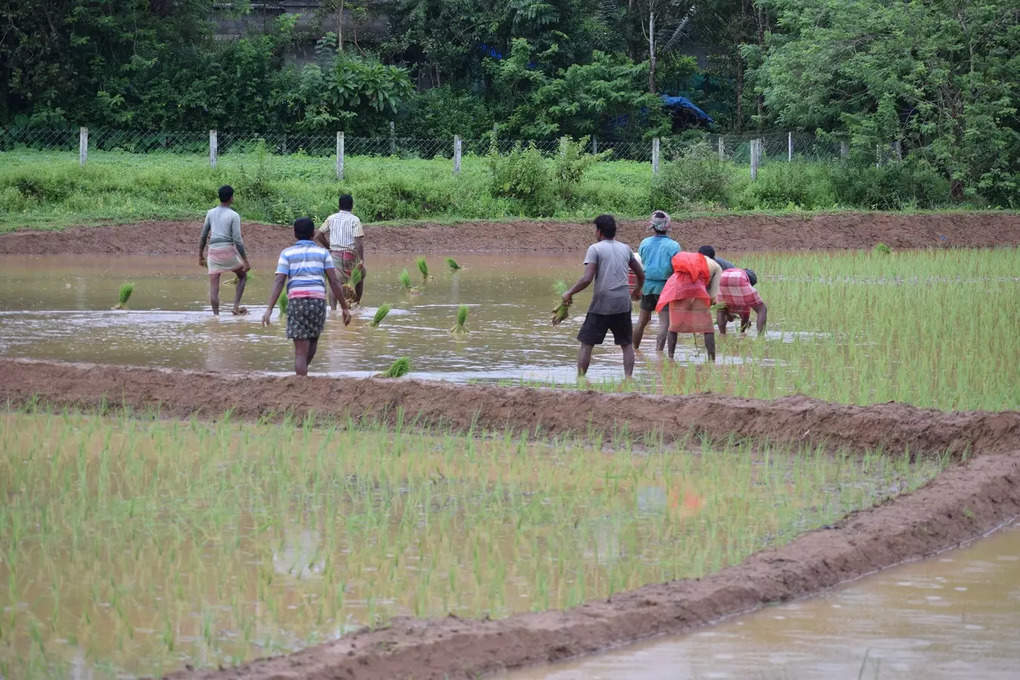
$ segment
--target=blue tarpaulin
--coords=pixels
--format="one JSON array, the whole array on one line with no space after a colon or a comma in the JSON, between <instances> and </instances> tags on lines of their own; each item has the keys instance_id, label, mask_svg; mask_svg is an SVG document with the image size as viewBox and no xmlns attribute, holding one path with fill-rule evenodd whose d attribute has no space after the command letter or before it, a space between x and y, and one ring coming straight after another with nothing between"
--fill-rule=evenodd
<instances>
[{"instance_id":1,"label":"blue tarpaulin","mask_svg":"<svg viewBox=\"0 0 1020 680\"><path fill-rule=\"evenodd\" d=\"M687 111L700 121L711 124L715 121L686 97L679 96L661 95L662 101L667 108L674 109L682 109Z\"/></svg>"}]
</instances>

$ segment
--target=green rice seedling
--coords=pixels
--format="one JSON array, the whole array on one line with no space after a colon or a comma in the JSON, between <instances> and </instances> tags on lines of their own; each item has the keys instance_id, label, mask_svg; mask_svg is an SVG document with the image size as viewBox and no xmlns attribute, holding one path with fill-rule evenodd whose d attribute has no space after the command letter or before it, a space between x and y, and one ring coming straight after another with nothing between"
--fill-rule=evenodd
<instances>
[{"instance_id":1,"label":"green rice seedling","mask_svg":"<svg viewBox=\"0 0 1020 680\"><path fill-rule=\"evenodd\" d=\"M376 311L370 324L373 327L378 327L379 325L391 310L391 306L388 304L382 304Z\"/></svg>"},{"instance_id":2,"label":"green rice seedling","mask_svg":"<svg viewBox=\"0 0 1020 680\"><path fill-rule=\"evenodd\" d=\"M468 315L468 305L459 305L457 312L456 324L450 329L450 333L457 335L463 334L467 332L466 323Z\"/></svg>"},{"instance_id":3,"label":"green rice seedling","mask_svg":"<svg viewBox=\"0 0 1020 680\"><path fill-rule=\"evenodd\" d=\"M398 279L402 288L409 293L411 291L412 287L410 276L406 268L400 272Z\"/></svg>"},{"instance_id":4,"label":"green rice seedling","mask_svg":"<svg viewBox=\"0 0 1020 680\"><path fill-rule=\"evenodd\" d=\"M420 257L416 259L416 263L419 270L423 277L423 281L427 281L429 278L429 270L427 262L425 257Z\"/></svg>"},{"instance_id":5,"label":"green rice seedling","mask_svg":"<svg viewBox=\"0 0 1020 680\"><path fill-rule=\"evenodd\" d=\"M888 255L892 253L891 247L881 241L874 246L873 251L876 254L884 255Z\"/></svg>"},{"instance_id":6,"label":"green rice seedling","mask_svg":"<svg viewBox=\"0 0 1020 680\"><path fill-rule=\"evenodd\" d=\"M277 301L277 305L281 316L285 316L287 314L288 304L288 300L286 290L280 292L280 294Z\"/></svg>"},{"instance_id":7,"label":"green rice seedling","mask_svg":"<svg viewBox=\"0 0 1020 680\"><path fill-rule=\"evenodd\" d=\"M384 378L398 378L407 374L410 369L410 363L408 357L401 357L394 361L388 369L378 376Z\"/></svg>"},{"instance_id":8,"label":"green rice seedling","mask_svg":"<svg viewBox=\"0 0 1020 680\"><path fill-rule=\"evenodd\" d=\"M346 285L352 290L363 281L364 274L361 267L355 267L352 272L348 282Z\"/></svg>"},{"instance_id":9,"label":"green rice seedling","mask_svg":"<svg viewBox=\"0 0 1020 680\"><path fill-rule=\"evenodd\" d=\"M558 280L553 283L552 288L555 294L562 297L563 294L568 290L568 286L566 282L562 280Z\"/></svg>"},{"instance_id":10,"label":"green rice seedling","mask_svg":"<svg viewBox=\"0 0 1020 680\"><path fill-rule=\"evenodd\" d=\"M127 303L132 294L135 287L135 283L124 283L119 287L118 298L118 304L113 308L116 309L123 310L127 309Z\"/></svg>"},{"instance_id":11,"label":"green rice seedling","mask_svg":"<svg viewBox=\"0 0 1020 680\"><path fill-rule=\"evenodd\" d=\"M451 257L446 257L446 263L449 268L452 272L457 272L463 268Z\"/></svg>"},{"instance_id":12,"label":"green rice seedling","mask_svg":"<svg viewBox=\"0 0 1020 680\"><path fill-rule=\"evenodd\" d=\"M561 300L557 307L552 310L552 325L557 326L569 316L569 304L565 301Z\"/></svg>"}]
</instances>

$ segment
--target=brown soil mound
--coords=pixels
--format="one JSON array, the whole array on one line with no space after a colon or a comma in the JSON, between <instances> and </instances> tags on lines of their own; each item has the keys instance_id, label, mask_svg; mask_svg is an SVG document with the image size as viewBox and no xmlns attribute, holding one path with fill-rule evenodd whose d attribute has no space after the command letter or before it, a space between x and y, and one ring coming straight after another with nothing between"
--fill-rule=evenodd
<instances>
[{"instance_id":1,"label":"brown soil mound","mask_svg":"<svg viewBox=\"0 0 1020 680\"><path fill-rule=\"evenodd\" d=\"M975 452L993 453L1020 449L1020 412L943 412L894 403L864 407L834 404L800 396L767 401L708 394L669 397L635 393L615 394L587 391L503 387L403 380L278 377L253 374L231 374L22 360L0 359L0 398L20 403L34 397L58 406L157 408L162 415L219 417L229 408L234 417L253 419L290 412L297 416L393 422L399 417L422 426L459 430L503 431L510 429L547 435L625 432L632 436L671 440L691 434L722 438L731 436L862 449L907 450L920 455Z\"/></svg>"},{"instance_id":2,"label":"brown soil mound","mask_svg":"<svg viewBox=\"0 0 1020 680\"><path fill-rule=\"evenodd\" d=\"M799 216L735 215L676 220L672 234L687 249L710 243L726 251L870 248L880 241L894 248L978 247L1020 244L1020 215L1004 213L969 213L949 214L844 213L827 215ZM367 249L369 253L503 253L580 251L594 239L592 223L515 221L502 222L488 221L449 226L424 223L405 226L367 226ZM146 222L130 225L67 228L61 231L24 231L0 235L0 254L75 254L196 255L200 223L196 222ZM256 257L274 256L293 241L291 227L246 223L243 228L247 249ZM620 223L620 239L635 246L648 233L646 222L627 221Z\"/></svg>"}]
</instances>

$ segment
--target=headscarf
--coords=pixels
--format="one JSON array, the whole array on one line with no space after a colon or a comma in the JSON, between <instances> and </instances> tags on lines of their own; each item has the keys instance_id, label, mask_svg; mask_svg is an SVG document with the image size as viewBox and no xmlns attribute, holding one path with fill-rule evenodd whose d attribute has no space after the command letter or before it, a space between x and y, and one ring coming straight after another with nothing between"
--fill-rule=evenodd
<instances>
[{"instance_id":1,"label":"headscarf","mask_svg":"<svg viewBox=\"0 0 1020 680\"><path fill-rule=\"evenodd\" d=\"M660 210L655 210L650 217L650 228L659 233L665 233L669 228L671 221L669 214Z\"/></svg>"}]
</instances>

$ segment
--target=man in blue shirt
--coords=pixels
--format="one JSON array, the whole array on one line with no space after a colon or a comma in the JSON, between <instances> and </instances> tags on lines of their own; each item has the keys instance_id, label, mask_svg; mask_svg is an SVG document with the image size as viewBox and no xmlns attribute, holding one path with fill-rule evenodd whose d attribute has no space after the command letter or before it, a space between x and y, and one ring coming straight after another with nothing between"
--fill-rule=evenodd
<instances>
[{"instance_id":1,"label":"man in blue shirt","mask_svg":"<svg viewBox=\"0 0 1020 680\"><path fill-rule=\"evenodd\" d=\"M657 210L652 214L649 227L654 234L644 239L639 246L638 253L645 272L645 277L640 304L639 320L634 331L633 344L635 349L639 348L645 330L657 305L659 297L667 280L673 273L671 259L682 249L677 242L667 236L670 228L670 216L663 211ZM666 307L659 315L659 329L656 339L656 351L663 351L667 339L669 324L669 311Z\"/></svg>"}]
</instances>

